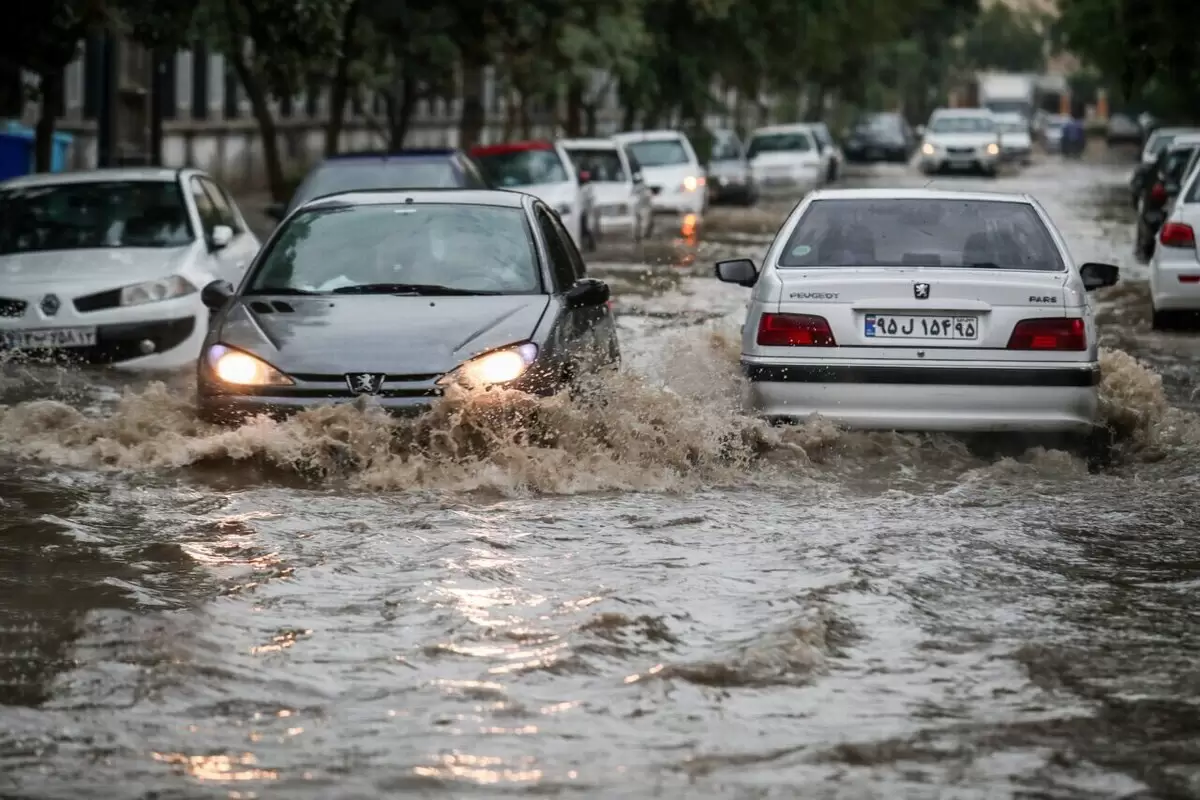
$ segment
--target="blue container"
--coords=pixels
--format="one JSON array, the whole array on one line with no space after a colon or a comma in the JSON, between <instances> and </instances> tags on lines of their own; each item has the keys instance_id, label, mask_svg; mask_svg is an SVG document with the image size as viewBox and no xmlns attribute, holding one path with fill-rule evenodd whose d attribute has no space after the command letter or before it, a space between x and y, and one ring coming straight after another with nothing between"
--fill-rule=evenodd
<instances>
[{"instance_id":1,"label":"blue container","mask_svg":"<svg viewBox=\"0 0 1200 800\"><path fill-rule=\"evenodd\" d=\"M32 141L19 136L4 133L0 133L0 181L28 174L31 168L32 158Z\"/></svg>"},{"instance_id":2,"label":"blue container","mask_svg":"<svg viewBox=\"0 0 1200 800\"><path fill-rule=\"evenodd\" d=\"M13 158L13 168L17 167L17 157L8 155L10 151L6 149L0 155L0 177L7 178L32 173L34 166L34 153L35 129L9 121L0 136L4 140L16 139L23 142L26 152L23 170L11 173L8 158ZM73 135L56 131L53 137L51 157L51 172L64 172L67 168L69 150L73 142ZM1 149L9 145L0 145Z\"/></svg>"}]
</instances>

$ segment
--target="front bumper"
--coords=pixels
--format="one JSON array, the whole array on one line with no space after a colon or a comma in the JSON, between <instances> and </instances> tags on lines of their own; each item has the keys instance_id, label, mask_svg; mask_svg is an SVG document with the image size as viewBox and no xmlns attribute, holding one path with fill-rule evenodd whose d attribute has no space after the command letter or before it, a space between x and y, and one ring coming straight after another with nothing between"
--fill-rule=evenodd
<instances>
[{"instance_id":1,"label":"front bumper","mask_svg":"<svg viewBox=\"0 0 1200 800\"><path fill-rule=\"evenodd\" d=\"M986 151L958 152L937 151L932 155L922 153L920 160L920 167L927 172L936 172L946 170L972 170L989 172L997 169L1000 162L1000 156L986 153Z\"/></svg>"},{"instance_id":2,"label":"front bumper","mask_svg":"<svg viewBox=\"0 0 1200 800\"><path fill-rule=\"evenodd\" d=\"M95 325L95 344L79 347L8 349L0 339L0 353L12 353L15 357L39 361L69 362L96 365L117 365L165 355L194 339L203 336L202 323L196 314L166 319ZM0 332L33 329L42 330L57 327L48 325L13 327L0 328ZM61 327L94 327L74 325ZM196 355L190 355L185 360L191 360Z\"/></svg>"},{"instance_id":3,"label":"front bumper","mask_svg":"<svg viewBox=\"0 0 1200 800\"><path fill-rule=\"evenodd\" d=\"M689 214L702 215L705 210L707 198L707 187L699 187L694 191L668 191L664 188L652 195L651 202L652 212L657 215L677 215L681 216Z\"/></svg>"},{"instance_id":4,"label":"front bumper","mask_svg":"<svg viewBox=\"0 0 1200 800\"><path fill-rule=\"evenodd\" d=\"M1097 385L1100 377L1098 364L1051 365L963 365L957 366L895 365L873 362L858 364L742 362L747 379L744 400L748 407L765 418L798 421L816 415L854 429L983 433L1000 431L1085 434L1094 429L1098 412Z\"/></svg>"}]
</instances>

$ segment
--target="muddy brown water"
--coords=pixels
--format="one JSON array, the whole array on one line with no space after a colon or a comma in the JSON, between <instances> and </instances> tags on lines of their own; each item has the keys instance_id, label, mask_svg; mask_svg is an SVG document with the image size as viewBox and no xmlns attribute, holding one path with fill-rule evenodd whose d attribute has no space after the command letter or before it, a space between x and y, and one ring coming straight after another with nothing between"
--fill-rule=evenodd
<instances>
[{"instance_id":1,"label":"muddy brown water","mask_svg":"<svg viewBox=\"0 0 1200 800\"><path fill-rule=\"evenodd\" d=\"M736 336L746 292L710 279L714 257L761 253L785 207L715 212L701 238L666 237L641 249L608 241L591 263L616 289L627 369L586 399L542 402L536 423L553 438L529 444L530 408L456 397L417 423L398 423L363 409L339 408L223 432L194 421L187 378L72 374L8 363L0 385L0 657L0 797L321 798L508 796L914 798L1200 798L1200 663L1196 381L1197 334L1149 331L1143 268L1132 262L1131 220L1120 191L1128 166L1045 161L994 185L1037 195L1061 224L1078 259L1121 263L1127 281L1102 296L1105 415L1122 435L1117 464L1095 475L1070 454L1033 448L1016 457L980 457L949 438L842 433L818 421L793 430L767 429L737 410ZM922 185L929 181L900 167L853 173L851 185ZM947 185L993 185L948 177Z\"/></svg>"}]
</instances>

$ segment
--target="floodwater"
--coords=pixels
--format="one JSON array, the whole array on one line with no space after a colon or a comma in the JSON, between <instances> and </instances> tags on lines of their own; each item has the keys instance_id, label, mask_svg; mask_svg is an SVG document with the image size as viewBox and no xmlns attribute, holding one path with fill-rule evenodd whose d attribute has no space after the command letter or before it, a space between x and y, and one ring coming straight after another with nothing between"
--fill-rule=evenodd
<instances>
[{"instance_id":1,"label":"floodwater","mask_svg":"<svg viewBox=\"0 0 1200 800\"><path fill-rule=\"evenodd\" d=\"M186 374L157 381L7 367L0 385L0 549L0 798L311 798L556 796L710 798L1200 798L1200 666L1196 363L1200 336L1149 331L1143 268L1133 263L1125 165L1044 161L993 185L1038 196L1067 233L1077 259L1119 262L1126 282L1102 294L1105 415L1121 436L1116 464L1096 474L1071 455L1036 448L1014 457L982 457L945 438L840 432L820 422L789 430L767 428L737 411L736 335L747 292L710 279L714 256L762 253L780 210L719 211L704 238L656 242L638 260L609 242L592 267L614 283L627 367L587 400L546 400L536 419L555 437L529 444L526 412L459 397L417 423L398 423L353 407L220 432L193 420ZM928 180L896 166L850 175L849 184L920 185Z\"/></svg>"}]
</instances>

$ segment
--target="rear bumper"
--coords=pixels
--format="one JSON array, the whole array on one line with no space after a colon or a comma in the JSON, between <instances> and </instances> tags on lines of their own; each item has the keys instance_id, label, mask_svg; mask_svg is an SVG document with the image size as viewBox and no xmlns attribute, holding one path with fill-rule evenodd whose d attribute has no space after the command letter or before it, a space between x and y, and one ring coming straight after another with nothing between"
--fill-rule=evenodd
<instances>
[{"instance_id":1,"label":"rear bumper","mask_svg":"<svg viewBox=\"0 0 1200 800\"><path fill-rule=\"evenodd\" d=\"M977 367L793 364L742 362L747 380L744 400L757 414L774 419L800 420L816 415L855 429L937 431L970 433L1003 432L1088 433L1096 426L1099 365Z\"/></svg>"},{"instance_id":2,"label":"rear bumper","mask_svg":"<svg viewBox=\"0 0 1200 800\"><path fill-rule=\"evenodd\" d=\"M1185 311L1200 310L1200 282L1182 282L1180 277L1193 277L1200 276L1200 260L1194 250L1185 250L1181 248L1169 248L1160 246L1155 248L1151 266L1151 289L1152 307L1158 310ZM1179 250L1178 255L1173 251Z\"/></svg>"}]
</instances>

